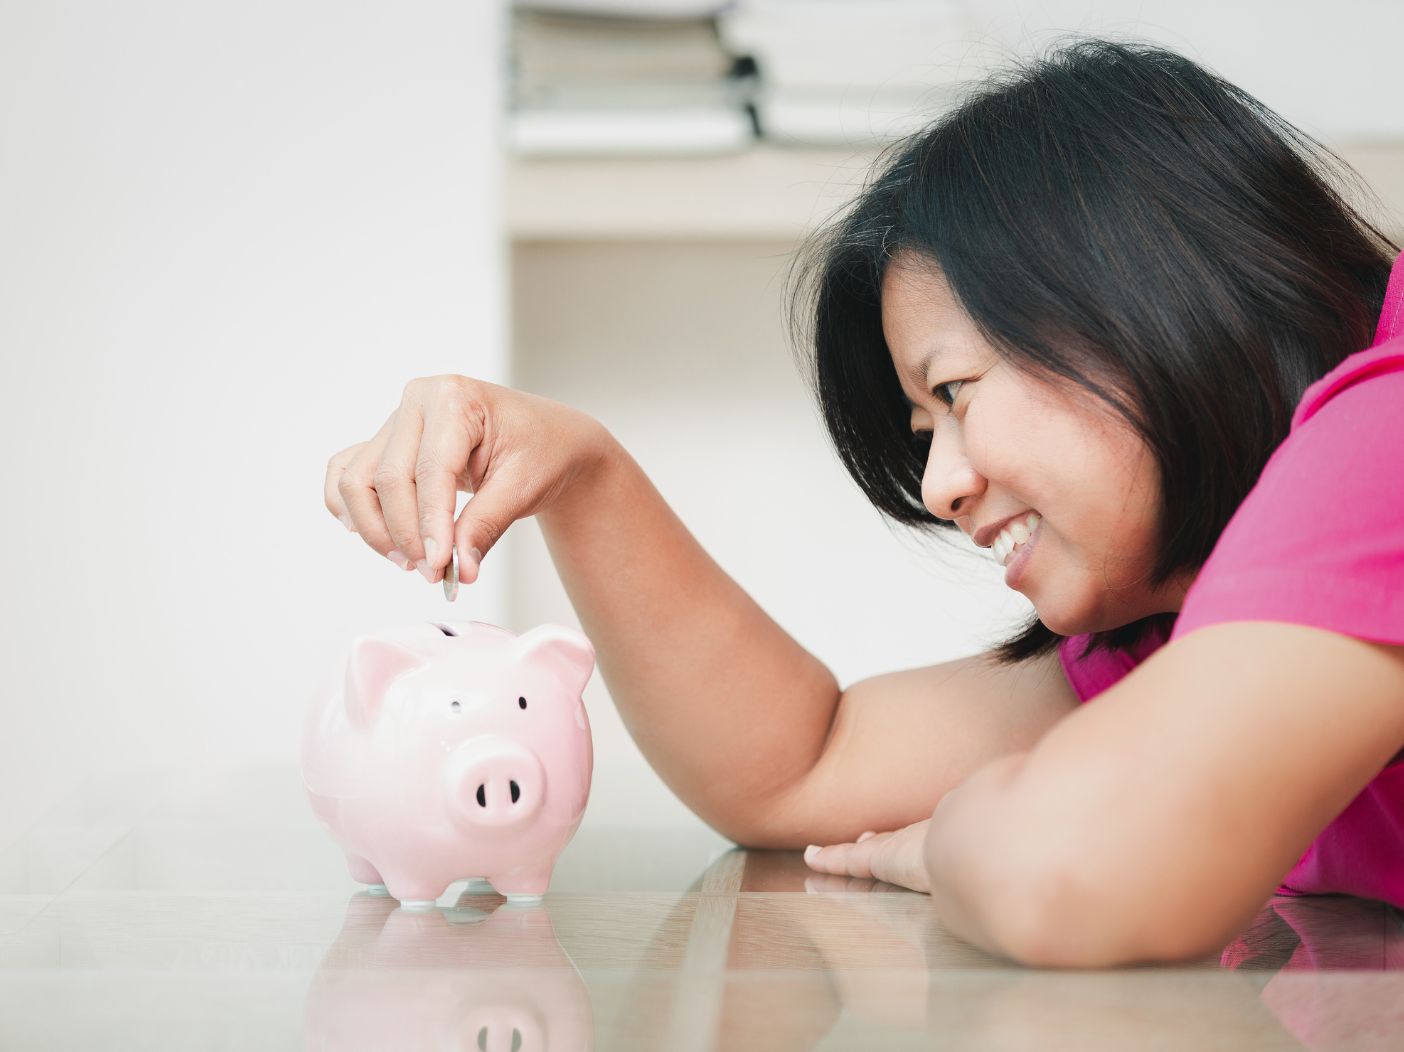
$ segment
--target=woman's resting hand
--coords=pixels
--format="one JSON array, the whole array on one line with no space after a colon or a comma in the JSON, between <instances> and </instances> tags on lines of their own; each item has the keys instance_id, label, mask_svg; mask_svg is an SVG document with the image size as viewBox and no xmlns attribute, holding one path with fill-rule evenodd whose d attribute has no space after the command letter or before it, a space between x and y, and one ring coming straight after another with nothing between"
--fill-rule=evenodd
<instances>
[{"instance_id":1,"label":"woman's resting hand","mask_svg":"<svg viewBox=\"0 0 1404 1052\"><path fill-rule=\"evenodd\" d=\"M924 860L924 846L930 819L925 819L895 831L879 833L865 832L855 842L825 846L810 846L805 853L805 862L818 872L842 876L880 880L916 891L930 894L930 884Z\"/></svg>"}]
</instances>

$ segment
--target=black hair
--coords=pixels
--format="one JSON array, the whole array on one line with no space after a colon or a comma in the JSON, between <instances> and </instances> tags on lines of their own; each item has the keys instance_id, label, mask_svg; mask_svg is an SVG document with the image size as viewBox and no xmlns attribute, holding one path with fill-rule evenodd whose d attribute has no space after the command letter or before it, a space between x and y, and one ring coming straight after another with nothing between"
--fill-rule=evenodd
<instances>
[{"instance_id":1,"label":"black hair","mask_svg":"<svg viewBox=\"0 0 1404 1052\"><path fill-rule=\"evenodd\" d=\"M1397 246L1333 189L1329 161L1364 185L1340 157L1243 91L1181 55L1152 44L1083 38L992 74L931 125L886 150L858 197L804 247L788 280L790 320L825 426L847 471L880 513L919 532L959 530L954 521L932 516L922 504L921 484L930 438L918 439L882 332L880 293L884 272L898 252L938 269L962 307L1003 362L1038 382L1075 384L1105 403L1140 435L1160 470L1156 561L1146 580L1153 590L1186 571L1197 572L1290 426L1293 411L1308 386L1371 341ZM1007 665L1050 652L1064 639L1036 618L991 654ZM1083 655L1098 649L1127 650L1178 615L1163 613L1093 634Z\"/></svg>"}]
</instances>

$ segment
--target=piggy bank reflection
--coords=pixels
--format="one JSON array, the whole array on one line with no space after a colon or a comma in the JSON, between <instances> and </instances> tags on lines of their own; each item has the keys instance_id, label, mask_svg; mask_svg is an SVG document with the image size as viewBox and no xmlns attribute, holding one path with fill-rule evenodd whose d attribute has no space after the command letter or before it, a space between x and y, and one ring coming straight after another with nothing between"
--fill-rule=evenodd
<instances>
[{"instance_id":1,"label":"piggy bank reflection","mask_svg":"<svg viewBox=\"0 0 1404 1052\"><path fill-rule=\"evenodd\" d=\"M390 1049L481 1050L488 1052L587 1052L595 1046L593 1013L586 985L556 936L545 904L504 904L491 911L463 905L425 912L398 911L388 899L359 893L350 897L342 930L311 981L304 1001L304 1048L345 1051Z\"/></svg>"},{"instance_id":2,"label":"piggy bank reflection","mask_svg":"<svg viewBox=\"0 0 1404 1052\"><path fill-rule=\"evenodd\" d=\"M352 879L386 890L407 909L430 909L451 883L463 878L484 879L511 901L531 901L545 894L558 855L577 830L588 799L593 763L592 741L581 694L594 668L594 650L583 633L548 623L521 635L483 622L428 622L359 636L351 646L342 683L314 700L307 711L302 750L303 778L314 812L344 849Z\"/></svg>"}]
</instances>

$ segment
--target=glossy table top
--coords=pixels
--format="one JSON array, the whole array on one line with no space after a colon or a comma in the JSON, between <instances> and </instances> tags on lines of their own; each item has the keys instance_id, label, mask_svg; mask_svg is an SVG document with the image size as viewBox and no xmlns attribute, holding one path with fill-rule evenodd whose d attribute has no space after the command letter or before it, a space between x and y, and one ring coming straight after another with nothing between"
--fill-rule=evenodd
<instances>
[{"instance_id":1,"label":"glossy table top","mask_svg":"<svg viewBox=\"0 0 1404 1052\"><path fill-rule=\"evenodd\" d=\"M941 930L927 897L887 885L815 875L795 852L743 851L703 827L639 831L585 822L561 858L543 903L525 907L454 884L431 913L408 913L352 883L336 846L312 818L294 768L265 767L210 773L153 772L95 779L0 854L0 1048L281 1049L667 1049L1372 1049L1404 1049L1404 916L1383 904L1337 897L1274 899L1223 956L1180 967L1068 973L1025 969L983 954Z\"/></svg>"}]
</instances>

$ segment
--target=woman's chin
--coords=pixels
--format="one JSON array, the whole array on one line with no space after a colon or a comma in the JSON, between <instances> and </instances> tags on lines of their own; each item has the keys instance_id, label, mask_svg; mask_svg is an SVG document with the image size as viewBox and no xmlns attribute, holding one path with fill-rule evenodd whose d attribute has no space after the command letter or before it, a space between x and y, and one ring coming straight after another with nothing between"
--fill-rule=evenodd
<instances>
[{"instance_id":1,"label":"woman's chin","mask_svg":"<svg viewBox=\"0 0 1404 1052\"><path fill-rule=\"evenodd\" d=\"M1060 636L1075 636L1097 631L1097 619L1064 603L1042 601L1036 597L1030 596L1036 614L1046 628Z\"/></svg>"}]
</instances>

